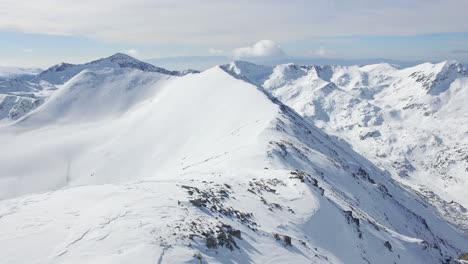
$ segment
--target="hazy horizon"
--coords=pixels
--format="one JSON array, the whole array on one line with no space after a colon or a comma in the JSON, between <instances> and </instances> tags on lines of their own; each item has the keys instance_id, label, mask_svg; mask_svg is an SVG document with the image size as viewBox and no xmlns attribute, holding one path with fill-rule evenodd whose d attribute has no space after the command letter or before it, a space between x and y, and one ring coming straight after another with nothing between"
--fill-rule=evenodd
<instances>
[{"instance_id":1,"label":"hazy horizon","mask_svg":"<svg viewBox=\"0 0 468 264\"><path fill-rule=\"evenodd\" d=\"M230 63L234 61L244 61L260 65L267 65L272 66L291 63L298 65L339 65L344 66L377 64L382 63L386 63L405 68L428 62L436 64L445 61L456 61L466 65L466 61L450 59L433 60L429 61L419 60L395 60L387 58L361 58L347 59L335 58L313 57L287 56L275 57L240 57L216 55L198 56L178 56L154 58L139 58L134 55L123 52L116 52L114 53L105 55L100 57L90 58L86 60L67 61L63 60L52 64L34 66L22 65L0 65L4 70L17 68L19 69L44 70L61 63L78 64L83 64L100 59L109 57L117 53L122 53L144 62L152 64L156 66L170 70L183 70L190 69L202 71L217 65L221 65Z\"/></svg>"}]
</instances>

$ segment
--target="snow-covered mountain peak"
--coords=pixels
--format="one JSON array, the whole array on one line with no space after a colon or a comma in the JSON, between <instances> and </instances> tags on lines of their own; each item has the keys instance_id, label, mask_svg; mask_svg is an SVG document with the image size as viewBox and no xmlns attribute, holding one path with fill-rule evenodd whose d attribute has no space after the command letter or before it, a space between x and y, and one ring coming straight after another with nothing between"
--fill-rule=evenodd
<instances>
[{"instance_id":1,"label":"snow-covered mountain peak","mask_svg":"<svg viewBox=\"0 0 468 264\"><path fill-rule=\"evenodd\" d=\"M446 60L448 61L444 61L437 63L429 63L431 62L424 63L411 67L404 69L403 72L409 72L407 73L416 72L423 72L426 74L431 74L431 73L435 75L442 74L457 73L462 74L466 73L466 70L462 64L457 61L453 60Z\"/></svg>"},{"instance_id":2,"label":"snow-covered mountain peak","mask_svg":"<svg viewBox=\"0 0 468 264\"><path fill-rule=\"evenodd\" d=\"M270 66L260 65L245 61L241 61L237 60L236 61L232 61L231 63L224 65L222 65L222 67L233 71L238 74L242 73L243 72L250 72L254 71L258 72L262 69L266 70L269 69L271 70L274 67Z\"/></svg>"},{"instance_id":3,"label":"snow-covered mountain peak","mask_svg":"<svg viewBox=\"0 0 468 264\"><path fill-rule=\"evenodd\" d=\"M66 70L77 65L73 64L71 64L63 62L56 65L52 66L40 73L40 74L50 72L61 72Z\"/></svg>"},{"instance_id":4,"label":"snow-covered mountain peak","mask_svg":"<svg viewBox=\"0 0 468 264\"><path fill-rule=\"evenodd\" d=\"M117 53L109 57L96 60L87 63L81 64L60 63L40 72L36 69L6 68L0 66L0 123L10 123L20 118L40 105L56 90L83 71L98 72L107 69L126 69L132 71L136 71L161 74L169 77L200 73L196 70L170 71L141 61L128 55L121 53Z\"/></svg>"},{"instance_id":5,"label":"snow-covered mountain peak","mask_svg":"<svg viewBox=\"0 0 468 264\"><path fill-rule=\"evenodd\" d=\"M129 68L147 72L155 72L165 74L167 75L180 76L191 73L196 73L196 71L170 71L139 60L123 53L117 53L109 57L100 59L82 64L73 64L63 63L53 66L42 72L34 78L34 82L46 81L53 84L63 84L77 74L83 70L88 69L98 70L106 68Z\"/></svg>"},{"instance_id":6,"label":"snow-covered mountain peak","mask_svg":"<svg viewBox=\"0 0 468 264\"><path fill-rule=\"evenodd\" d=\"M302 67L292 63L289 63L285 64L281 64L274 67L274 71L273 74L275 75L282 76L286 79L299 78L297 77L304 76L306 73L307 75L308 67Z\"/></svg>"},{"instance_id":7,"label":"snow-covered mountain peak","mask_svg":"<svg viewBox=\"0 0 468 264\"><path fill-rule=\"evenodd\" d=\"M227 72L235 76L243 78L247 81L253 84L257 85L261 85L269 75L271 75L273 71L273 67L263 65L259 65L244 61L234 61L230 63L225 65L221 65L220 67Z\"/></svg>"},{"instance_id":8,"label":"snow-covered mountain peak","mask_svg":"<svg viewBox=\"0 0 468 264\"><path fill-rule=\"evenodd\" d=\"M456 61L446 61L435 64L431 63L426 63L422 64L402 70L401 72L405 74L416 82L420 84L427 94L437 95L447 90L449 86L456 78L468 76L468 72L462 64Z\"/></svg>"},{"instance_id":9,"label":"snow-covered mountain peak","mask_svg":"<svg viewBox=\"0 0 468 264\"><path fill-rule=\"evenodd\" d=\"M366 72L371 72L375 74L377 73L380 74L385 74L392 73L396 71L402 69L397 65L395 65L387 63L379 63L377 64L373 64L362 66L361 65L360 69Z\"/></svg>"},{"instance_id":10,"label":"snow-covered mountain peak","mask_svg":"<svg viewBox=\"0 0 468 264\"><path fill-rule=\"evenodd\" d=\"M433 147L443 146L448 138L433 127L425 131L433 117L420 114L418 97L398 97L399 90L411 91L414 80L385 65L360 66L302 66L287 64L272 67L236 62L211 68L201 73L178 76L140 69L140 62L123 53L82 65L80 71L72 76L75 65L62 71L71 76L43 104L18 121L0 128L0 227L0 256L7 263L227 263L456 263L455 259L466 252L468 213L460 196L454 195L453 203L446 203L431 191L405 188L393 178L395 166L413 177L411 169L429 177L422 168L428 166L440 175L449 170L454 156L462 171L466 156L463 148L438 149ZM454 93L466 84L458 78L450 89ZM422 157L430 161L426 164L418 164ZM463 111L463 103L452 104ZM458 188L465 188L465 183L460 179Z\"/></svg>"},{"instance_id":11,"label":"snow-covered mountain peak","mask_svg":"<svg viewBox=\"0 0 468 264\"><path fill-rule=\"evenodd\" d=\"M130 55L123 53L119 53L119 52L114 54L107 58L111 60L126 61L136 61L138 60L131 56L128 56Z\"/></svg>"},{"instance_id":12,"label":"snow-covered mountain peak","mask_svg":"<svg viewBox=\"0 0 468 264\"><path fill-rule=\"evenodd\" d=\"M446 61L440 64L444 64L443 65L439 73L438 74L437 79L442 80L449 78L452 78L452 81L457 78L462 77L468 77L468 70L464 67L465 66L457 61Z\"/></svg>"},{"instance_id":13,"label":"snow-covered mountain peak","mask_svg":"<svg viewBox=\"0 0 468 264\"><path fill-rule=\"evenodd\" d=\"M440 63L439 64L443 65L443 68L447 70L452 69L454 69L460 73L461 73L466 70L463 65L459 62L455 60L448 60Z\"/></svg>"},{"instance_id":14,"label":"snow-covered mountain peak","mask_svg":"<svg viewBox=\"0 0 468 264\"><path fill-rule=\"evenodd\" d=\"M89 64L98 64L108 62L114 63L120 65L142 64L149 64L144 62L143 62L133 57L123 53L116 53L108 57L89 62Z\"/></svg>"},{"instance_id":15,"label":"snow-covered mountain peak","mask_svg":"<svg viewBox=\"0 0 468 264\"><path fill-rule=\"evenodd\" d=\"M89 65L96 65L102 67L112 67L129 68L138 69L144 71L157 72L166 74L171 75L176 75L176 72L169 71L165 69L157 67L153 65L139 60L126 54L121 53L117 53L112 56L94 61L87 63Z\"/></svg>"},{"instance_id":16,"label":"snow-covered mountain peak","mask_svg":"<svg viewBox=\"0 0 468 264\"><path fill-rule=\"evenodd\" d=\"M304 75L301 68L284 65L275 67L274 72L265 78L261 86L270 94L325 130L348 140L357 149L393 173L396 178L426 193L430 193L430 200L437 204L440 213L455 223L468 229L468 224L462 219L466 219L465 211L461 210L458 215L448 212L457 210L453 204L460 203L462 207L468 207L468 201L461 190L466 189L467 183L465 179L468 164L460 157L466 157L466 132L457 128L466 123L466 101L468 97L468 81L466 69L459 62L447 61L435 64L425 63L410 68L400 69L389 64L378 64L363 66L307 66L308 73ZM456 201L449 205L450 200Z\"/></svg>"}]
</instances>

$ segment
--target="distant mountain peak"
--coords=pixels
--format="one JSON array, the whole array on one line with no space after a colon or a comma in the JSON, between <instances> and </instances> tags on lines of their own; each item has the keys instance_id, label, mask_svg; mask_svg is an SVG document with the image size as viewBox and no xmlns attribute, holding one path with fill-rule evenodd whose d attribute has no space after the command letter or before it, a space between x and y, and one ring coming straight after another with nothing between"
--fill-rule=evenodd
<instances>
[{"instance_id":1,"label":"distant mountain peak","mask_svg":"<svg viewBox=\"0 0 468 264\"><path fill-rule=\"evenodd\" d=\"M460 87L454 87L452 96L459 101L446 101L459 112L442 113L439 119L425 116L417 107L425 103L408 88L416 84L406 73L390 73L388 80L379 74L362 73L358 66L302 66L287 64L272 67L241 63L216 66L195 77L178 78L133 69L148 65L125 55L118 54L94 62L72 66L49 77L73 77L42 102L22 91L22 97L6 95L2 105L10 119L20 119L0 129L0 209L2 230L0 258L6 263L68 263L111 259L118 262L137 261L198 262L307 263L454 263L468 243L463 227L467 225L465 171L467 150L463 126L466 104ZM424 193L425 181L430 192L439 180L458 189L440 189L450 191L453 202L435 200L437 193ZM442 173L459 170L461 175L445 181ZM415 185L401 187L398 181L404 178ZM44 240L51 240L36 251ZM408 102L416 106L405 109ZM444 216L454 223L444 222ZM35 254L23 254L27 249Z\"/></svg>"},{"instance_id":2,"label":"distant mountain peak","mask_svg":"<svg viewBox=\"0 0 468 264\"><path fill-rule=\"evenodd\" d=\"M72 64L71 64L63 62L49 68L42 72L60 72L65 70L76 65Z\"/></svg>"},{"instance_id":3,"label":"distant mountain peak","mask_svg":"<svg viewBox=\"0 0 468 264\"><path fill-rule=\"evenodd\" d=\"M441 71L441 72L446 71L453 71L457 73L466 74L468 73L464 66L459 62L454 60L450 60L452 61L445 61L441 63L443 65Z\"/></svg>"},{"instance_id":4,"label":"distant mountain peak","mask_svg":"<svg viewBox=\"0 0 468 264\"><path fill-rule=\"evenodd\" d=\"M127 54L118 52L109 57L110 58L126 58L135 59L135 58Z\"/></svg>"},{"instance_id":5,"label":"distant mountain peak","mask_svg":"<svg viewBox=\"0 0 468 264\"><path fill-rule=\"evenodd\" d=\"M104 61L110 61L115 63L128 62L136 62L144 64L150 64L141 61L133 57L123 53L116 53L108 57L100 59L90 62L91 63L96 63Z\"/></svg>"},{"instance_id":6,"label":"distant mountain peak","mask_svg":"<svg viewBox=\"0 0 468 264\"><path fill-rule=\"evenodd\" d=\"M412 77L417 82L421 84L426 91L430 94L439 94L444 91L448 89L448 85L454 80L459 77L464 76L468 76L468 72L462 64L457 61L451 60L453 61L444 61L436 64L430 63L425 63L406 69L410 72L409 77Z\"/></svg>"},{"instance_id":7,"label":"distant mountain peak","mask_svg":"<svg viewBox=\"0 0 468 264\"><path fill-rule=\"evenodd\" d=\"M196 73L198 72L193 70L179 71L170 71L139 60L133 57L123 53L116 53L109 57L103 58L82 64L76 64L62 63L55 65L40 73L34 80L39 81L44 80L53 84L63 84L77 74L86 69L91 70L106 68L128 68L135 69L147 72L153 72L175 76L180 76L192 73Z\"/></svg>"}]
</instances>

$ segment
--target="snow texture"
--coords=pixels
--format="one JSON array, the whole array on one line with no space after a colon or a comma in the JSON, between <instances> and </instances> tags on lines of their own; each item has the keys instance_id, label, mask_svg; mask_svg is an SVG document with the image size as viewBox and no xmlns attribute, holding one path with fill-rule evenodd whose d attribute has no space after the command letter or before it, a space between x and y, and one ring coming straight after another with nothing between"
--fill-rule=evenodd
<instances>
[{"instance_id":1,"label":"snow texture","mask_svg":"<svg viewBox=\"0 0 468 264\"><path fill-rule=\"evenodd\" d=\"M420 138L425 133L435 133L456 155L443 156L433 169L443 171L463 184L461 175L456 174L463 161L462 144L448 145L463 136L462 128L446 116L464 118L462 91L466 84L464 68L455 63L426 65L400 70L390 65L373 65L361 67L279 65L275 68L240 62L214 67L201 73L184 75L147 67L117 67L105 59L83 65L102 65L90 67L63 65L63 70L53 73L47 71L33 82L6 88L5 93L44 93L44 102L21 117L0 127L0 257L4 263L454 263L467 250L465 196L454 191L452 195L459 207L447 207L435 174L422 178L427 160L420 144L436 155L439 141ZM394 163L398 158L419 159L404 177L395 175ZM431 116L441 116L436 122L445 122L441 130L430 124ZM404 111L405 105L424 104ZM413 139L410 153L403 148ZM372 153L379 149L386 158ZM454 211L445 215L441 208ZM456 162L446 161L456 156Z\"/></svg>"}]
</instances>

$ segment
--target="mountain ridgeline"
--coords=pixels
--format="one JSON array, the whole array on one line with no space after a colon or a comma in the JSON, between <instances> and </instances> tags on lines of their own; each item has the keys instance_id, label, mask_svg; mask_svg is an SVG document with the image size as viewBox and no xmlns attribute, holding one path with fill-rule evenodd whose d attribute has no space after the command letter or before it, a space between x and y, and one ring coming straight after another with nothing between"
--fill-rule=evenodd
<instances>
[{"instance_id":1,"label":"mountain ridgeline","mask_svg":"<svg viewBox=\"0 0 468 264\"><path fill-rule=\"evenodd\" d=\"M468 249L468 201L465 194L468 162L465 122L468 76L464 67L457 62L429 63L407 68L386 64L360 66L304 66L285 64L272 67L240 62L217 66L202 72L191 71L177 72L163 69L122 54L80 65L64 64L56 65L26 80L4 79L1 87L0 170L0 231L1 258L7 263L354 263L458 263Z\"/></svg>"}]
</instances>

